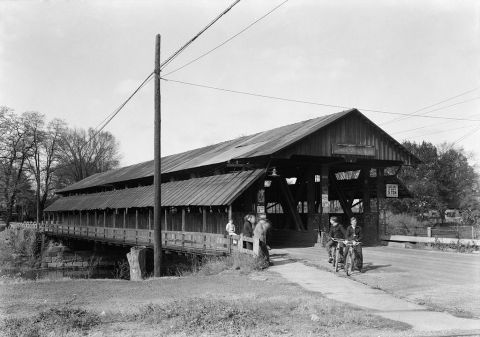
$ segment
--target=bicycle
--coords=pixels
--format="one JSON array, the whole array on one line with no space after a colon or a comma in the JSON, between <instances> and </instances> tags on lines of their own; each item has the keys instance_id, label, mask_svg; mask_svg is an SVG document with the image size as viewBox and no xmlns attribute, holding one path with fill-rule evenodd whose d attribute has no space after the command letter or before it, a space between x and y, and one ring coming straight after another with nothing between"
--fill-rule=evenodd
<instances>
[{"instance_id":1,"label":"bicycle","mask_svg":"<svg viewBox=\"0 0 480 337\"><path fill-rule=\"evenodd\" d=\"M346 273L347 277L351 275L354 269L358 264L357 258L357 254L355 252L355 246L356 246L362 243L361 242L355 241L344 241L347 251L347 255L345 260L344 269ZM357 268L361 273L361 268Z\"/></svg>"}]
</instances>

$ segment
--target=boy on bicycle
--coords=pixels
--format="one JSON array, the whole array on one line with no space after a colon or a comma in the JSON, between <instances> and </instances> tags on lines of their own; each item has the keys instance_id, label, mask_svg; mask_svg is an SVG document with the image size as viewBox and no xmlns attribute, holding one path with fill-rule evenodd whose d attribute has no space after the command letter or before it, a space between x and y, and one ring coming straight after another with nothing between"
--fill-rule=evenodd
<instances>
[{"instance_id":1,"label":"boy on bicycle","mask_svg":"<svg viewBox=\"0 0 480 337\"><path fill-rule=\"evenodd\" d=\"M337 242L333 240L331 239L336 239L340 240L338 243L340 250L341 256L344 245L342 241L345 240L346 236L346 232L342 225L339 222L339 220L337 216L333 216L330 218L330 222L331 226L328 234L330 238L326 245L326 248L328 252L329 256L329 263L333 262L333 258L331 255L331 248L332 246L336 246Z\"/></svg>"},{"instance_id":2,"label":"boy on bicycle","mask_svg":"<svg viewBox=\"0 0 480 337\"><path fill-rule=\"evenodd\" d=\"M357 226L357 220L354 216L350 218L350 227L349 225L346 231L346 239L349 241L358 242L362 242L363 238L361 227ZM357 258L357 263L358 263L356 267L360 270L362 269L363 263L363 255L362 250L361 243L356 245L353 248ZM347 250L344 251L347 252Z\"/></svg>"}]
</instances>

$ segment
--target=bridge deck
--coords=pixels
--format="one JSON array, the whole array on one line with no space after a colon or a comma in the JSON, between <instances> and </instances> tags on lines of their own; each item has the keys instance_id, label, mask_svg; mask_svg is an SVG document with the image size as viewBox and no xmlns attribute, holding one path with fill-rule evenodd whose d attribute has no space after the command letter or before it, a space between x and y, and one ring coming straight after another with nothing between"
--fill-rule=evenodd
<instances>
[{"instance_id":1,"label":"bridge deck","mask_svg":"<svg viewBox=\"0 0 480 337\"><path fill-rule=\"evenodd\" d=\"M162 249L167 250L206 255L226 255L230 254L234 251L251 254L255 254L256 249L252 249L252 246L258 247L258 240L250 238L233 237L221 234L197 232L162 231ZM123 245L154 247L154 230L102 227L85 226L45 223L39 224L39 230L47 234L58 237L67 237ZM21 227L30 227L36 229L36 224L25 224ZM253 245L244 245L246 241L251 242Z\"/></svg>"}]
</instances>

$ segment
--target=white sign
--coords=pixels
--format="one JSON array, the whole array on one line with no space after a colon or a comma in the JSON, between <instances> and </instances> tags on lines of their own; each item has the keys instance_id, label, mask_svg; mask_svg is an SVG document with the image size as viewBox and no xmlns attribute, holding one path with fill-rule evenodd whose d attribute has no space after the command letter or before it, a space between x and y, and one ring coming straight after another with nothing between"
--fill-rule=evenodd
<instances>
[{"instance_id":1,"label":"white sign","mask_svg":"<svg viewBox=\"0 0 480 337\"><path fill-rule=\"evenodd\" d=\"M398 184L386 184L386 197L389 198L398 198Z\"/></svg>"},{"instance_id":2,"label":"white sign","mask_svg":"<svg viewBox=\"0 0 480 337\"><path fill-rule=\"evenodd\" d=\"M265 206L261 205L257 205L257 213L260 214L265 213Z\"/></svg>"}]
</instances>

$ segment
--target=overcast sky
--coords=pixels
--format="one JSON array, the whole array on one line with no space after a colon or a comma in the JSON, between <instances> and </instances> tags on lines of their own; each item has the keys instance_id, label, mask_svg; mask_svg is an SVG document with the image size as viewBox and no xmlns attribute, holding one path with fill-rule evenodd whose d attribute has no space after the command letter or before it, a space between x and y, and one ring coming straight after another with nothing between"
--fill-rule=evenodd
<instances>
[{"instance_id":1,"label":"overcast sky","mask_svg":"<svg viewBox=\"0 0 480 337\"><path fill-rule=\"evenodd\" d=\"M435 0L385 1L290 0L264 19L216 51L167 77L173 79L229 89L342 106L409 113L470 90L474 90L433 108L443 107L464 101L468 102L432 112L428 116L480 119L480 1L449 1ZM97 125L120 104L153 69L155 34L162 34L162 59L166 58L228 6L234 0L184 1L53 1L0 1L0 103L19 112L34 110L45 114L48 119L62 118L72 126L86 128ZM335 112L342 109L286 102L222 92L162 81L162 154L171 154ZM106 128L120 140L123 166L153 159L153 81L151 81ZM388 123L399 116L362 111L372 120L398 140L429 141L436 144L455 141L480 128L480 122L411 118ZM164 75L214 47L269 11L284 0L243 0L165 69ZM480 131L465 138L458 145L475 154L475 162L480 164Z\"/></svg>"}]
</instances>

